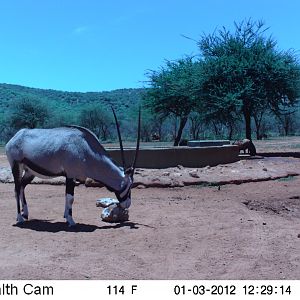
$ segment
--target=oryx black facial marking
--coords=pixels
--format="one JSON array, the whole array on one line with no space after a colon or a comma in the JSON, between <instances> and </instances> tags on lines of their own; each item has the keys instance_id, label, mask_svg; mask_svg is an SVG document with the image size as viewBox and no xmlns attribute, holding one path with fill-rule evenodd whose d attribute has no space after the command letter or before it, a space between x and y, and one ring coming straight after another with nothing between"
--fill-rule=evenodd
<instances>
[{"instance_id":1,"label":"oryx black facial marking","mask_svg":"<svg viewBox=\"0 0 300 300\"><path fill-rule=\"evenodd\" d=\"M31 182L35 176L42 177L53 177L62 176L66 177L65 209L64 216L70 226L75 225L72 215L72 207L74 200L75 179L83 183L88 177L101 183L115 193L120 202L120 206L124 208L129 207L131 202L131 190L137 154L139 150L140 128L140 111L139 113L138 134L135 158L129 172L124 172L126 164L125 160L120 131L115 112L113 111L116 121L121 151L121 155L124 160L123 169L114 163L95 135L89 130L85 128L77 126L72 126L49 129L22 129L16 133L8 143L5 148L8 160L11 166L15 184L15 193L17 205L17 219L18 223L24 222L24 218L28 219L28 209L24 191L27 184ZM21 209L20 200L22 204L22 212Z\"/></svg>"}]
</instances>

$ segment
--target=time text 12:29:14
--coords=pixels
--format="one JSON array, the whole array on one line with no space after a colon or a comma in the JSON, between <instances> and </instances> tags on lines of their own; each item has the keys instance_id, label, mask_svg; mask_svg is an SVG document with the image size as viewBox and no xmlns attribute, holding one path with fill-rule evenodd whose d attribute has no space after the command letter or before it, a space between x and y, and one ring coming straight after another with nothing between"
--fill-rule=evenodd
<instances>
[{"instance_id":1,"label":"time text 12:29:14","mask_svg":"<svg viewBox=\"0 0 300 300\"><path fill-rule=\"evenodd\" d=\"M257 294L264 295L277 295L275 294L282 295L290 295L291 293L291 287L282 285L281 286L271 285L262 285L258 286L252 285L244 285L243 288L245 295L253 295Z\"/></svg>"}]
</instances>

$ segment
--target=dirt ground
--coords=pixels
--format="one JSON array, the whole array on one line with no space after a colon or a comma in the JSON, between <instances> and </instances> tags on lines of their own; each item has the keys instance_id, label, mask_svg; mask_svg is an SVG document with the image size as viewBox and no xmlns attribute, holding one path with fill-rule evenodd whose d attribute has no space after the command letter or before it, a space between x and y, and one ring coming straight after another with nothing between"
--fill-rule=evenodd
<instances>
[{"instance_id":1,"label":"dirt ground","mask_svg":"<svg viewBox=\"0 0 300 300\"><path fill-rule=\"evenodd\" d=\"M15 226L16 208L12 183L0 183L0 279L296 279L300 280L300 176L296 176L300 168L300 159L290 158L266 158L248 161L241 161L231 165L192 171L191 179L199 176L208 176L214 180L223 172L221 177L222 185L215 184L210 186L203 184L162 188L145 188L144 184L132 190L133 203L130 209L130 221L120 224L105 223L100 219L101 209L95 206L96 198L114 196L104 188L88 188L83 185L76 187L73 211L74 220L78 223L74 229L69 229L63 219L65 186L61 185L31 184L27 187L26 192L29 208L29 220L23 226ZM230 176L241 177L243 172L248 174L242 184L231 184ZM175 170L161 170L154 178L162 178ZM5 164L5 158L1 157L0 163ZM264 177L260 174L270 174ZM224 175L228 180L224 181Z\"/></svg>"}]
</instances>

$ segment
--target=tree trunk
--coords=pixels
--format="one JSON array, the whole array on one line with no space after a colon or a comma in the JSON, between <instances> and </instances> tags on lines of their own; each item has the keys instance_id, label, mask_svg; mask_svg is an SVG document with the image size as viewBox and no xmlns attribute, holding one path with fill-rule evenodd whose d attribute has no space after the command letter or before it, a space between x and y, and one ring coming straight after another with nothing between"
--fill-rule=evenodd
<instances>
[{"instance_id":1,"label":"tree trunk","mask_svg":"<svg viewBox=\"0 0 300 300\"><path fill-rule=\"evenodd\" d=\"M244 109L243 113L245 121L246 133L245 131L246 135L246 138L250 140L252 140L251 137L251 115L249 109Z\"/></svg>"},{"instance_id":2,"label":"tree trunk","mask_svg":"<svg viewBox=\"0 0 300 300\"><path fill-rule=\"evenodd\" d=\"M159 140L162 141L164 137L163 138L162 129L162 123L160 123L158 127L158 130Z\"/></svg>"},{"instance_id":3,"label":"tree trunk","mask_svg":"<svg viewBox=\"0 0 300 300\"><path fill-rule=\"evenodd\" d=\"M215 133L215 134L216 139L219 135L219 130L216 122L212 121L213 126Z\"/></svg>"},{"instance_id":4,"label":"tree trunk","mask_svg":"<svg viewBox=\"0 0 300 300\"><path fill-rule=\"evenodd\" d=\"M193 139L198 140L199 140L200 129L199 126L195 132L195 138Z\"/></svg>"},{"instance_id":5,"label":"tree trunk","mask_svg":"<svg viewBox=\"0 0 300 300\"><path fill-rule=\"evenodd\" d=\"M256 129L256 139L258 140L262 140L262 135L261 137L260 131L257 127Z\"/></svg>"},{"instance_id":6,"label":"tree trunk","mask_svg":"<svg viewBox=\"0 0 300 300\"><path fill-rule=\"evenodd\" d=\"M192 122L190 129L190 132L192 136L193 141L194 140L198 139L197 138L196 135L197 137L197 130L194 123Z\"/></svg>"},{"instance_id":7,"label":"tree trunk","mask_svg":"<svg viewBox=\"0 0 300 300\"><path fill-rule=\"evenodd\" d=\"M104 124L103 124L101 128L102 133L102 137L105 142L107 139L108 134L109 130L109 127Z\"/></svg>"},{"instance_id":8,"label":"tree trunk","mask_svg":"<svg viewBox=\"0 0 300 300\"><path fill-rule=\"evenodd\" d=\"M177 116L174 116L174 123L173 134L172 134L174 141L176 139L177 129Z\"/></svg>"},{"instance_id":9,"label":"tree trunk","mask_svg":"<svg viewBox=\"0 0 300 300\"><path fill-rule=\"evenodd\" d=\"M181 139L182 133L187 121L187 117L181 117L180 120L179 128L176 136L174 142L174 146L178 146Z\"/></svg>"},{"instance_id":10,"label":"tree trunk","mask_svg":"<svg viewBox=\"0 0 300 300\"><path fill-rule=\"evenodd\" d=\"M288 136L290 129L289 131L290 127L290 123L289 116L284 116L284 132L285 136Z\"/></svg>"},{"instance_id":11,"label":"tree trunk","mask_svg":"<svg viewBox=\"0 0 300 300\"><path fill-rule=\"evenodd\" d=\"M192 136L193 140L198 140L199 138L200 129L201 125L201 120L196 116L190 116L190 124L191 122L190 129L190 133Z\"/></svg>"},{"instance_id":12,"label":"tree trunk","mask_svg":"<svg viewBox=\"0 0 300 300\"><path fill-rule=\"evenodd\" d=\"M232 140L234 128L234 126L232 122L229 122L228 127L229 131L228 129L228 140Z\"/></svg>"},{"instance_id":13,"label":"tree trunk","mask_svg":"<svg viewBox=\"0 0 300 300\"><path fill-rule=\"evenodd\" d=\"M256 129L256 136L257 140L261 140L260 128L261 126L261 119L259 120L257 116L254 116L254 118Z\"/></svg>"}]
</instances>

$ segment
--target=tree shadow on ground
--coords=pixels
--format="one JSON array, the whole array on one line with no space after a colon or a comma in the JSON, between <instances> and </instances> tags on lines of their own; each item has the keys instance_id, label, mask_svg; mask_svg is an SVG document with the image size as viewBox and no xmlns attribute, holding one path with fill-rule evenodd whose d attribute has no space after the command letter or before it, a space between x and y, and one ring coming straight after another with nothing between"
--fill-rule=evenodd
<instances>
[{"instance_id":1,"label":"tree shadow on ground","mask_svg":"<svg viewBox=\"0 0 300 300\"><path fill-rule=\"evenodd\" d=\"M69 227L67 223L63 222L51 222L51 220L41 220L33 219L20 224L15 224L12 226L24 229L34 230L41 232L49 232L53 233L62 232L94 232L95 230L116 229L125 227L129 227L131 229L137 229L140 227L136 225L142 225L148 227L149 226L132 222L128 222L128 221L120 223L110 223L109 225L101 226L96 226L96 225L77 223L74 227Z\"/></svg>"}]
</instances>

